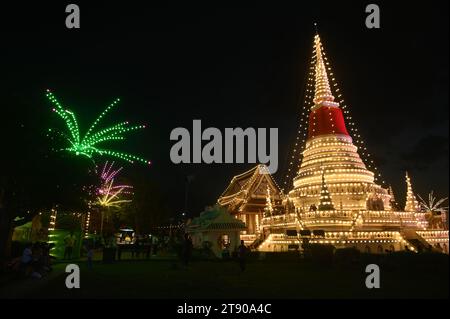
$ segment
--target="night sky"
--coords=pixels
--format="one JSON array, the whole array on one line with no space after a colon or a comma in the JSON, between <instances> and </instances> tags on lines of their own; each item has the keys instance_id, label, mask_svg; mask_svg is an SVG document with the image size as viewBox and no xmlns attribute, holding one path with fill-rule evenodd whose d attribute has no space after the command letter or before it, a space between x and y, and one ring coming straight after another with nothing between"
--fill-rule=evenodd
<instances>
[{"instance_id":1,"label":"night sky","mask_svg":"<svg viewBox=\"0 0 450 319\"><path fill-rule=\"evenodd\" d=\"M109 116L112 122L127 120L150 125L145 131L130 135L126 145L117 145L114 149L130 151L153 160L153 166L127 165L124 173L144 180L158 189L172 215L183 212L185 177L193 176L189 191L189 215L196 215L207 205L214 204L233 176L251 168L255 164L172 164L169 155L171 130L180 126L192 131L192 119L201 119L203 128L213 126L222 130L226 127L279 127L279 170L275 177L281 181L289 151L295 138L304 86L314 33L313 22L318 22L321 37L346 101L352 112L357 126L387 183L392 185L399 201L403 203L406 190L404 171L409 170L415 192L425 195L432 189L441 197L448 196L448 1L430 1L416 5L410 1L376 1L381 10L381 30L365 28L365 6L371 2L358 1L306 2L296 7L283 7L256 5L249 8L179 7L155 8L127 1L120 5L104 2L95 6L78 2L81 10L81 30L65 29L65 4L17 6L3 9L0 21L1 123L1 135L6 144L1 152L3 173L12 169L6 165L23 165L34 158L19 156L24 147L30 155L37 149L50 151L50 141L33 136L44 136L48 127L62 127L45 97L45 89L51 88L60 101L78 114L80 122L88 125L116 96L122 99L120 107ZM47 177L49 181L74 174L67 168L63 171L47 167L52 173ZM60 158L62 160L84 165L78 158Z\"/></svg>"}]
</instances>

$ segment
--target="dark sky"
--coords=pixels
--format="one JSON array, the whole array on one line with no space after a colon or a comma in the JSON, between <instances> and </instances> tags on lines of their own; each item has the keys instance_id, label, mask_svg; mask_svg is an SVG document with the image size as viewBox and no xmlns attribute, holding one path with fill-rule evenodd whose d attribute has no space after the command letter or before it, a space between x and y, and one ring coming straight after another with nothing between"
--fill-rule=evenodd
<instances>
[{"instance_id":1,"label":"dark sky","mask_svg":"<svg viewBox=\"0 0 450 319\"><path fill-rule=\"evenodd\" d=\"M74 110L86 125L116 97L123 99L120 106L109 118L115 122L128 119L134 122L150 124L146 131L130 135L126 145L117 145L117 149L131 151L151 159L153 167L127 166L125 174L142 177L159 187L172 214L181 213L184 205L184 180L187 175L194 175L189 192L189 213L194 216L206 205L213 204L228 184L232 176L251 168L252 164L222 164L216 165L172 164L169 157L171 129L181 126L192 130L192 119L201 119L203 127L279 127L279 155L280 169L276 177L280 179L288 152L295 137L305 76L310 57L314 32L313 22L317 21L322 39L347 103L351 109L357 126L387 183L392 184L400 202L405 194L404 171L408 168L416 192L424 195L433 189L440 196L448 195L448 2L377 1L381 10L381 30L365 28L365 1L308 1L296 7L278 7L274 5L255 5L249 8L179 7L156 8L144 5L142 1L118 3L102 2L95 5L81 3L81 30L65 29L65 4L16 6L2 9L0 28L1 116L2 122L10 117L10 127L26 126L28 134L44 135L47 128L58 124L43 93L50 87L64 104ZM1 155L14 158L18 148L27 148L31 154L38 146L32 137L24 143L13 143L18 136L2 131L2 138L12 141ZM71 173L54 171L55 177Z\"/></svg>"}]
</instances>

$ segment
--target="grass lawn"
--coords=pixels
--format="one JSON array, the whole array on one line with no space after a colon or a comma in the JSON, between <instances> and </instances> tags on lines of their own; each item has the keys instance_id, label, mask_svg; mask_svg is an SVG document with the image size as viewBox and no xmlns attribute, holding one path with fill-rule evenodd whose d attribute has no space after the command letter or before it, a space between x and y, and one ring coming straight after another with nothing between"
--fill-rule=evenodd
<instances>
[{"instance_id":1,"label":"grass lawn","mask_svg":"<svg viewBox=\"0 0 450 319\"><path fill-rule=\"evenodd\" d=\"M305 262L273 260L249 262L245 272L241 273L236 262L204 261L195 261L186 269L179 267L173 267L174 262L158 260L150 261L123 261L112 264L95 263L92 270L87 269L84 262L80 262L81 276L81 288L68 290L65 286L64 264L56 265L53 274L48 278L28 282L22 291L14 293L14 297L29 298L270 298L433 298L449 298L448 275L448 256L442 256L438 263L416 263L414 254L409 260L389 266L380 265L381 273L381 289L367 289L365 285L365 265L357 265L324 267ZM7 293L0 293L0 297L13 296Z\"/></svg>"}]
</instances>

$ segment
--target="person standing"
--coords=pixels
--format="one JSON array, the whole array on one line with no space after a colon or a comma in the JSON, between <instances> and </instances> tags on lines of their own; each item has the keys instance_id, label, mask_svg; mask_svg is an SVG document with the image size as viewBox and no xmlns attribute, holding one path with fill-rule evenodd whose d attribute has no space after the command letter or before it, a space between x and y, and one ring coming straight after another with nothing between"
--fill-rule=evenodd
<instances>
[{"instance_id":1,"label":"person standing","mask_svg":"<svg viewBox=\"0 0 450 319\"><path fill-rule=\"evenodd\" d=\"M88 269L92 269L93 256L94 254L93 248L90 244L88 247L87 254L87 263Z\"/></svg>"},{"instance_id":2,"label":"person standing","mask_svg":"<svg viewBox=\"0 0 450 319\"><path fill-rule=\"evenodd\" d=\"M137 236L136 235L135 241L133 245L132 256L133 257L139 258L140 252L140 246L141 242L139 237Z\"/></svg>"},{"instance_id":3,"label":"person standing","mask_svg":"<svg viewBox=\"0 0 450 319\"><path fill-rule=\"evenodd\" d=\"M241 240L241 243L239 247L238 248L238 259L240 268L242 272L245 271L246 267L246 262L247 248L244 243L244 240Z\"/></svg>"},{"instance_id":4,"label":"person standing","mask_svg":"<svg viewBox=\"0 0 450 319\"><path fill-rule=\"evenodd\" d=\"M148 235L147 239L146 252L146 257L148 260L151 256L152 250L152 239L151 235Z\"/></svg>"},{"instance_id":5,"label":"person standing","mask_svg":"<svg viewBox=\"0 0 450 319\"><path fill-rule=\"evenodd\" d=\"M157 254L158 242L158 238L154 235L152 235L152 252L153 250L152 254L155 256Z\"/></svg>"},{"instance_id":6,"label":"person standing","mask_svg":"<svg viewBox=\"0 0 450 319\"><path fill-rule=\"evenodd\" d=\"M117 257L120 262L122 254L122 249L124 244L118 244L117 247L118 245L117 252Z\"/></svg>"},{"instance_id":7,"label":"person standing","mask_svg":"<svg viewBox=\"0 0 450 319\"><path fill-rule=\"evenodd\" d=\"M191 256L193 247L192 240L188 234L185 234L184 237L183 249L182 256L184 265L187 267L189 263Z\"/></svg>"},{"instance_id":8,"label":"person standing","mask_svg":"<svg viewBox=\"0 0 450 319\"><path fill-rule=\"evenodd\" d=\"M73 248L75 244L76 238L73 231L71 231L69 235L66 236L64 240L65 242L65 246L64 259L72 259Z\"/></svg>"}]
</instances>

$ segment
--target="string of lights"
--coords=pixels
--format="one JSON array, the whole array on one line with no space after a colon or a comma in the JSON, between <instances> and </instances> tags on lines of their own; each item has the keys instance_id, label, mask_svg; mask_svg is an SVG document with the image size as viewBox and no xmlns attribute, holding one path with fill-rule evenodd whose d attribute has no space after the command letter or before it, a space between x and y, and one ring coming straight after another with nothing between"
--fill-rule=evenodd
<instances>
[{"instance_id":1,"label":"string of lights","mask_svg":"<svg viewBox=\"0 0 450 319\"><path fill-rule=\"evenodd\" d=\"M283 190L287 190L291 185L293 179L296 175L301 164L302 158L302 153L304 150L307 137L307 133L309 118L309 113L312 106L313 106L315 70L316 58L316 52L314 44L308 69L308 72L303 101L300 106L300 110L299 123L294 144L288 157L289 164L286 172L283 177Z\"/></svg>"},{"instance_id":2,"label":"string of lights","mask_svg":"<svg viewBox=\"0 0 450 319\"><path fill-rule=\"evenodd\" d=\"M108 164L110 163L106 162L100 174L101 184L97 191L97 199L96 204L101 207L119 207L123 204L131 202L131 199L123 197L126 195L132 195L132 191L133 187L130 185L121 184L119 185L115 184L114 179L117 175L122 169L122 167L116 170L113 167L114 163Z\"/></svg>"},{"instance_id":3,"label":"string of lights","mask_svg":"<svg viewBox=\"0 0 450 319\"><path fill-rule=\"evenodd\" d=\"M287 171L283 177L283 189L287 189L292 180L296 175L301 164L306 143L308 130L309 114L315 105L314 101L316 76L315 67L317 63L317 53L316 44L314 44L309 68L305 94L301 109L300 121L295 142L289 157L289 163ZM357 147L362 160L368 169L374 171L374 181L382 183L383 187L386 187L386 182L382 179L382 175L378 170L357 127L350 112L350 108L345 102L341 89L339 86L325 51L321 42L319 42L321 56L326 67L325 72L330 75L331 83L330 88L334 95L337 103L342 108L345 120L350 130L353 142ZM323 86L323 83L319 83L319 87Z\"/></svg>"},{"instance_id":4,"label":"string of lights","mask_svg":"<svg viewBox=\"0 0 450 319\"><path fill-rule=\"evenodd\" d=\"M71 110L64 108L52 92L48 89L46 95L53 106L53 110L64 122L69 134L49 128L49 134L53 133L58 136L63 138L67 142L69 146L59 150L87 157L92 160L94 155L115 157L127 161L131 163L138 162L151 165L151 162L147 160L129 153L120 152L108 149L100 148L99 145L109 141L121 141L125 140L125 135L132 132L146 128L146 125L139 125L131 126L128 121L122 122L118 124L96 131L95 130L105 116L116 106L120 99L114 100L99 116L90 127L84 136L81 135L76 115Z\"/></svg>"},{"instance_id":5,"label":"string of lights","mask_svg":"<svg viewBox=\"0 0 450 319\"><path fill-rule=\"evenodd\" d=\"M386 183L383 179L382 176L374 162L373 158L369 152L367 148L366 144L361 135L359 130L356 126L356 124L351 113L351 109L348 104L344 101L342 90L339 84L333 71L331 63L328 58L324 49L323 50L323 45L321 42L322 54L324 59L328 74L330 75L331 83L331 89L333 92L337 102L340 106L343 111L344 117L347 125L348 125L354 143L358 148L361 158L368 169L374 171L374 182L381 182L383 187L387 187Z\"/></svg>"}]
</instances>

